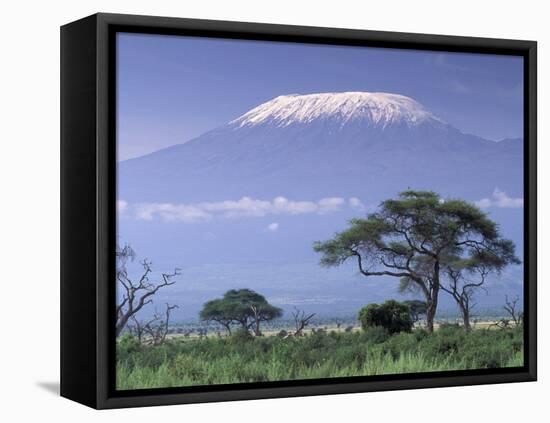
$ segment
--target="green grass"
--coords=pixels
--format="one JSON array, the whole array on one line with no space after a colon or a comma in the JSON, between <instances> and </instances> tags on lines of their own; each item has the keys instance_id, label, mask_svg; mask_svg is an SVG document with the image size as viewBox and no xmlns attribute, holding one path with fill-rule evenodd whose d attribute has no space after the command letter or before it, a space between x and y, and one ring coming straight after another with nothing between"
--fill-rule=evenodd
<instances>
[{"instance_id":1,"label":"green grass","mask_svg":"<svg viewBox=\"0 0 550 423\"><path fill-rule=\"evenodd\" d=\"M442 327L431 335L422 330L388 336L383 330L376 328L354 333L317 333L300 338L282 339L274 336L253 338L240 337L199 339L190 340L176 339L156 347L142 346L132 337L122 337L117 344L117 389L135 389L302 379L441 371L486 368L516 367L523 365L523 334L520 328L505 330L475 330L467 334L460 327Z\"/></svg>"}]
</instances>

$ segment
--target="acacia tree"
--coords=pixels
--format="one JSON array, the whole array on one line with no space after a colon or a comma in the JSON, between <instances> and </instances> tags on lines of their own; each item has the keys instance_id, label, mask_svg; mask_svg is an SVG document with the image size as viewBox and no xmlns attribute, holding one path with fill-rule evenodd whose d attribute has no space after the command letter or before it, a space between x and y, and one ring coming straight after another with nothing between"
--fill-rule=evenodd
<instances>
[{"instance_id":1,"label":"acacia tree","mask_svg":"<svg viewBox=\"0 0 550 423\"><path fill-rule=\"evenodd\" d=\"M282 310L279 308L269 304L268 305L267 300L265 303L253 304L250 305L250 309L252 312L252 325L255 336L261 336L260 326L261 322L267 322L282 316Z\"/></svg>"},{"instance_id":2,"label":"acacia tree","mask_svg":"<svg viewBox=\"0 0 550 423\"><path fill-rule=\"evenodd\" d=\"M470 269L466 267L452 265L446 268L447 280L447 285L442 284L441 288L453 297L460 311L463 320L464 330L471 331L470 318L472 309L476 305L473 299L476 288L483 288L488 272L483 267ZM479 274L477 280L468 278L467 274L475 274L476 272Z\"/></svg>"},{"instance_id":3,"label":"acacia tree","mask_svg":"<svg viewBox=\"0 0 550 423\"><path fill-rule=\"evenodd\" d=\"M234 304L230 303L222 298L209 301L204 304L202 309L199 314L200 319L209 322L215 322L223 326L227 331L230 336L231 334L231 326L234 321L235 312L234 308Z\"/></svg>"},{"instance_id":4,"label":"acacia tree","mask_svg":"<svg viewBox=\"0 0 550 423\"><path fill-rule=\"evenodd\" d=\"M426 304L424 301L416 300L407 300L402 302L409 307L409 313L413 322L413 323L417 323L420 319L420 317L426 314Z\"/></svg>"},{"instance_id":5,"label":"acacia tree","mask_svg":"<svg viewBox=\"0 0 550 423\"><path fill-rule=\"evenodd\" d=\"M282 310L268 303L266 299L261 295L250 289L240 289L238 290L230 290L225 293L223 298L210 301L204 304L203 308L199 314L201 319L207 321L214 321L221 324L231 333L231 324L237 324L247 331L252 328L255 335L260 337L261 333L260 328L261 322L266 322L282 316Z\"/></svg>"},{"instance_id":6,"label":"acacia tree","mask_svg":"<svg viewBox=\"0 0 550 423\"><path fill-rule=\"evenodd\" d=\"M126 326L129 320L134 316L146 305L152 303L152 298L161 288L175 284L173 278L180 275L180 269L175 269L173 273L161 273L161 281L151 283L150 278L152 270L152 264L149 260L145 259L140 262L143 270L138 278L133 280L129 275L127 270L127 266L128 261L133 261L136 255L133 249L126 244L123 248L117 248L116 255L117 260L116 277L118 284L119 291L118 296L120 298L116 308L116 324L115 328L116 336L118 336Z\"/></svg>"},{"instance_id":7,"label":"acacia tree","mask_svg":"<svg viewBox=\"0 0 550 423\"><path fill-rule=\"evenodd\" d=\"M427 331L433 332L435 318L444 269L449 260L459 258L465 259L491 251L500 256L506 262L517 261L514 255L514 244L510 241L501 238L496 223L491 220L476 206L461 200L443 200L435 192L410 190L400 193L397 199L390 199L382 202L378 212L369 214L366 219L351 219L349 229L336 234L334 238L327 241L314 243L314 250L322 254L320 263L324 266L338 266L351 259L355 259L361 274L367 277L378 276L398 277L405 286L413 285L425 296L426 308Z\"/></svg>"},{"instance_id":8,"label":"acacia tree","mask_svg":"<svg viewBox=\"0 0 550 423\"><path fill-rule=\"evenodd\" d=\"M519 260L513 255L513 246L509 246L509 242L502 241L495 244L489 249L480 249L474 250L470 256L465 259L455 256L447 258L445 266L446 282L442 284L441 289L451 295L457 304L463 319L464 328L468 331L471 329L470 321L471 311L475 305L474 295L478 289L485 289L484 285L488 276L492 273L500 273L506 265L511 263L518 264Z\"/></svg>"}]
</instances>

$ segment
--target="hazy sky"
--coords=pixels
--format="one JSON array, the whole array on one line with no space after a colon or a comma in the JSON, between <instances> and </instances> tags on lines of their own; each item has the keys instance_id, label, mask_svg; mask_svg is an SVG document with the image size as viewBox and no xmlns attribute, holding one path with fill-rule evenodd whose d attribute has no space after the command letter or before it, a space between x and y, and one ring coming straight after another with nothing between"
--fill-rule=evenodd
<instances>
[{"instance_id":1,"label":"hazy sky","mask_svg":"<svg viewBox=\"0 0 550 423\"><path fill-rule=\"evenodd\" d=\"M184 142L239 116L254 107L279 95L343 91L372 91L396 93L412 97L438 116L463 131L494 140L523 136L523 59L519 57L369 48L235 40L228 40L159 35L118 34L118 152L120 160L145 154L167 146Z\"/></svg>"}]
</instances>

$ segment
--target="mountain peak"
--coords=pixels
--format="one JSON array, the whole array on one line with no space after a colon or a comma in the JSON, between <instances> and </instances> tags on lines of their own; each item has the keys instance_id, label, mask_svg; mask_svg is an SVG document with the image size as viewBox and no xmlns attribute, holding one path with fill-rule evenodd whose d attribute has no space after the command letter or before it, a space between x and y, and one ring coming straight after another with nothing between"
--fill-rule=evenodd
<instances>
[{"instance_id":1,"label":"mountain peak","mask_svg":"<svg viewBox=\"0 0 550 423\"><path fill-rule=\"evenodd\" d=\"M305 124L320 120L327 120L334 121L341 125L353 122L362 122L374 127L384 127L394 124L404 124L408 126L414 126L427 121L442 123L442 121L413 99L402 95L388 93L354 92L337 92L335 93L322 93L302 95L298 94L283 95L275 98L254 108L238 118L230 122L230 125L238 127L247 127L265 124L283 127L298 123Z\"/></svg>"}]
</instances>

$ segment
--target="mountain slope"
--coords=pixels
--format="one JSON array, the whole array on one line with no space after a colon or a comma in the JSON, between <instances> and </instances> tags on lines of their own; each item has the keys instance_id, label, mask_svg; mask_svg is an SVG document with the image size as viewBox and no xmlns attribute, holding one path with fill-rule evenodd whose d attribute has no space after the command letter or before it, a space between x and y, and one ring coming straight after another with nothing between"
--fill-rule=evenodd
<instances>
[{"instance_id":1,"label":"mountain slope","mask_svg":"<svg viewBox=\"0 0 550 423\"><path fill-rule=\"evenodd\" d=\"M517 164L521 162L521 140L508 140L498 143L464 133L441 120L412 99L395 94L354 92L280 96L251 110L238 118L191 141L119 164L119 197L127 201L207 201L239 198L245 196L272 198L279 195L312 199L333 195L365 196L369 199L379 200L407 187L438 190L444 194L474 199L499 187L513 194L522 194L522 173Z\"/></svg>"}]
</instances>

